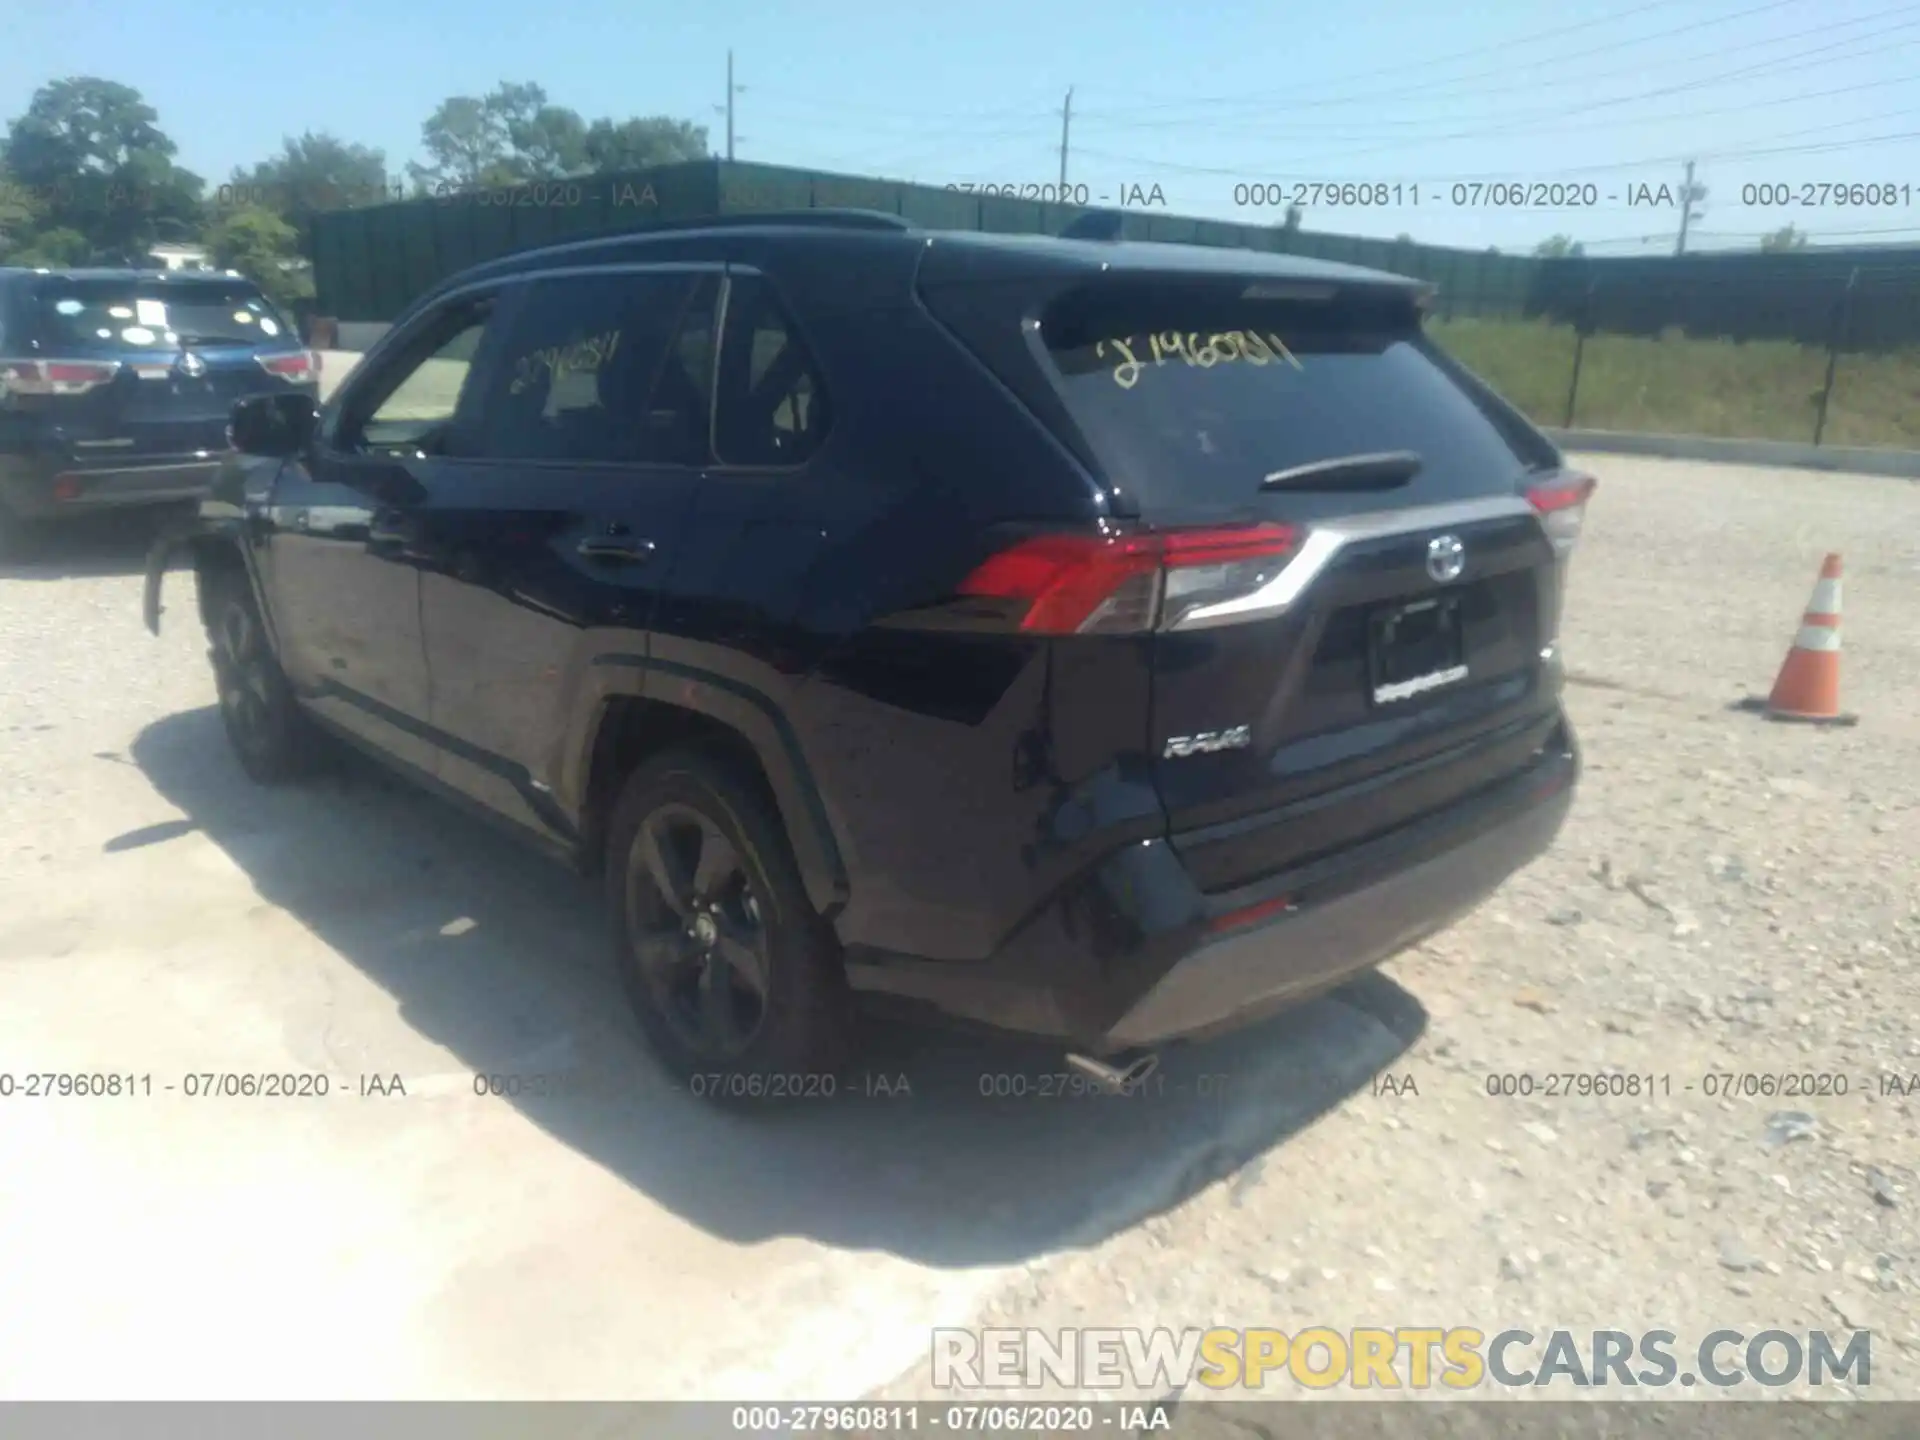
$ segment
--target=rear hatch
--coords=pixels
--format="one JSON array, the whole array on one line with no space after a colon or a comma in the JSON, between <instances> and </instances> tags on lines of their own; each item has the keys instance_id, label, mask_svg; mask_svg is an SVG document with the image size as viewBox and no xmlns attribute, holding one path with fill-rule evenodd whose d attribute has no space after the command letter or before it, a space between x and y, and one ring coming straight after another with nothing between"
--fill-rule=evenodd
<instances>
[{"instance_id":1,"label":"rear hatch","mask_svg":"<svg viewBox=\"0 0 1920 1440\"><path fill-rule=\"evenodd\" d=\"M1170 583L1155 649L1150 754L1177 846L1204 890L1226 890L1389 830L1521 768L1545 739L1556 709L1542 659L1556 601L1555 552L1521 490L1529 472L1552 466L1555 457L1456 375L1425 339L1412 292L1271 284L1184 286L1163 284L1087 289L1054 305L1041 327L1066 405L1129 509L1149 526L1175 528L1256 522L1275 527L1272 553L1197 576L1184 596Z\"/></svg>"},{"instance_id":2,"label":"rear hatch","mask_svg":"<svg viewBox=\"0 0 1920 1440\"><path fill-rule=\"evenodd\" d=\"M317 391L316 367L283 316L252 283L238 277L53 275L31 279L17 300L0 366L0 392L9 408L37 420L41 447L63 451L77 468L115 468L193 460L226 450L225 426L234 401L251 394L296 387Z\"/></svg>"},{"instance_id":3,"label":"rear hatch","mask_svg":"<svg viewBox=\"0 0 1920 1440\"><path fill-rule=\"evenodd\" d=\"M1553 446L1422 335L1421 291L1394 278L1322 283L1137 271L1104 275L1045 298L1028 317L1032 351L1063 413L1062 438L1093 462L1121 524L1152 535L1163 556L1157 595L1133 598L1127 620L1154 630L1149 757L1175 845L1203 890L1223 893L1395 829L1526 767L1559 722L1554 641L1563 551L1528 494L1586 492L1565 484Z\"/></svg>"}]
</instances>

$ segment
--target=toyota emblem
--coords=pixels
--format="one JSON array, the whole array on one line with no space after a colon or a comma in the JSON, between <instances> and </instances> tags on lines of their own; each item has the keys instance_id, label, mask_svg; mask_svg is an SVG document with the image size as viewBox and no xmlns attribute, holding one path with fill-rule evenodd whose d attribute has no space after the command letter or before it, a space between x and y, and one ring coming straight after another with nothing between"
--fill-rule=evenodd
<instances>
[{"instance_id":1,"label":"toyota emblem","mask_svg":"<svg viewBox=\"0 0 1920 1440\"><path fill-rule=\"evenodd\" d=\"M1427 547L1426 562L1427 571L1433 580L1442 584L1454 581L1462 574L1465 561L1464 545L1457 536L1449 534L1433 538Z\"/></svg>"},{"instance_id":2,"label":"toyota emblem","mask_svg":"<svg viewBox=\"0 0 1920 1440\"><path fill-rule=\"evenodd\" d=\"M195 353L187 352L182 354L177 367L180 373L187 378L199 378L205 374L207 367L205 361Z\"/></svg>"}]
</instances>

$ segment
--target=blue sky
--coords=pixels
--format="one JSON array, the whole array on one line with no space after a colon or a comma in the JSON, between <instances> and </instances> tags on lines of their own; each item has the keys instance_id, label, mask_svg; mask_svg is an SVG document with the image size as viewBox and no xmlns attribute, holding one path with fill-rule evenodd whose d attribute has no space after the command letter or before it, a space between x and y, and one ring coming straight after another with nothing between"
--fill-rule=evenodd
<instances>
[{"instance_id":1,"label":"blue sky","mask_svg":"<svg viewBox=\"0 0 1920 1440\"><path fill-rule=\"evenodd\" d=\"M1876 0L1565 0L1557 5L1496 0L1460 7L1374 0L1311 7L1235 0L1148 5L990 0L939 6L856 0L704 0L671 8L626 0L319 0L300 7L222 0L177 6L64 0L10 6L0 64L0 118L17 116L40 83L90 73L136 86L157 109L185 164L214 182L277 149L282 136L313 128L385 149L392 167L417 155L420 122L444 96L530 79L587 116L664 113L705 123L723 146L726 51L734 49L738 158L948 184L1057 182L1063 95L1075 88L1068 177L1098 196L1158 185L1169 212L1263 221L1278 213L1234 204L1237 184L1361 181L1400 185L1399 207L1308 208L1306 228L1516 250L1563 231L1602 254L1671 247L1678 211L1626 205L1635 186L1679 185L1682 159L1695 154L1709 194L1694 228L1700 247L1746 245L1784 222L1840 244L1920 241L1920 5ZM1909 188L1892 206L1779 208L1742 204L1746 185L1875 182ZM1453 185L1592 184L1600 203L1562 211L1456 204Z\"/></svg>"}]
</instances>

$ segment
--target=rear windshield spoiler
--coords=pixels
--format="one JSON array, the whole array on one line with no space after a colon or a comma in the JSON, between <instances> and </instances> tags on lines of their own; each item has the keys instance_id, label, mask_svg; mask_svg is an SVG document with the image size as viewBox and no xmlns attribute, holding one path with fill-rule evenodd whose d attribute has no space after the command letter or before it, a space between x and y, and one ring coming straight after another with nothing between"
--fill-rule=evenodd
<instances>
[{"instance_id":1,"label":"rear windshield spoiler","mask_svg":"<svg viewBox=\"0 0 1920 1440\"><path fill-rule=\"evenodd\" d=\"M1222 299L1290 298L1398 295L1424 308L1437 291L1432 281L1332 262L1300 260L1256 250L1131 240L1108 243L1034 238L1033 243L986 246L963 243L941 244L937 236L922 257L915 283L925 290L974 285L1030 287L1043 304L1065 291L1090 287L1214 287ZM1090 253L1102 258L1098 266L1089 263Z\"/></svg>"},{"instance_id":2,"label":"rear windshield spoiler","mask_svg":"<svg viewBox=\"0 0 1920 1440\"><path fill-rule=\"evenodd\" d=\"M1335 329L1353 327L1372 332L1411 334L1421 330L1431 288L1388 276L1385 283L1215 275L1173 272L1165 276L1124 272L1107 275L1078 277L1078 282L1046 292L1036 288L1034 299L1027 302L1027 313L1041 318L1051 344L1072 345L1078 333L1132 326L1145 330L1160 328L1162 314L1181 314L1202 325L1207 314L1220 317L1222 323L1250 313L1285 312L1311 325L1321 316Z\"/></svg>"}]
</instances>

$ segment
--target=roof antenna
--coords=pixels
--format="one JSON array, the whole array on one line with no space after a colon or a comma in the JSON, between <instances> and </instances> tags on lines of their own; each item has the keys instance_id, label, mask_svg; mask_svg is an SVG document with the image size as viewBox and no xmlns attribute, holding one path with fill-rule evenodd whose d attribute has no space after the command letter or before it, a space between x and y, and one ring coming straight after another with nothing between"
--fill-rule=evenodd
<instances>
[{"instance_id":1,"label":"roof antenna","mask_svg":"<svg viewBox=\"0 0 1920 1440\"><path fill-rule=\"evenodd\" d=\"M1122 234L1123 216L1119 210L1090 210L1075 219L1062 230L1059 238L1080 240L1107 241L1119 240Z\"/></svg>"}]
</instances>

